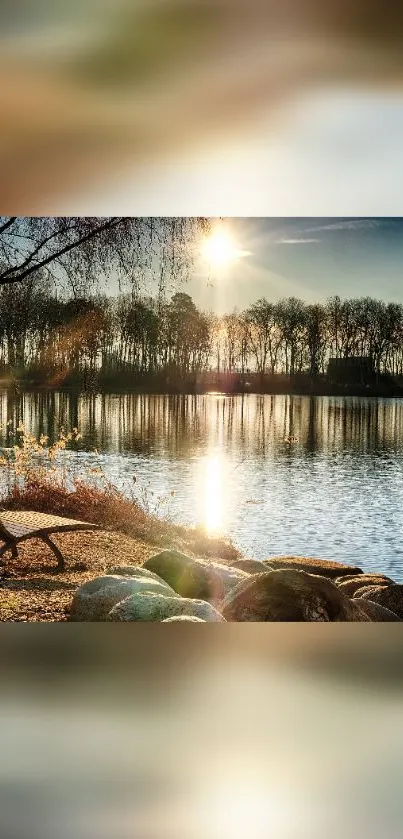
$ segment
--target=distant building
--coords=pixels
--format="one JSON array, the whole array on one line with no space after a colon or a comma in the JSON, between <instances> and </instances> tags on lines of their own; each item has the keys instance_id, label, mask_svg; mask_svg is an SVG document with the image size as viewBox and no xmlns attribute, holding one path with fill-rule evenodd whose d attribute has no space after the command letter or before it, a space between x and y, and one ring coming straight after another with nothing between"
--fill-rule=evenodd
<instances>
[{"instance_id":1,"label":"distant building","mask_svg":"<svg viewBox=\"0 0 403 839\"><path fill-rule=\"evenodd\" d=\"M345 358L330 358L327 367L327 376L335 381L342 381L348 383L355 383L359 382L364 384L373 379L376 373L372 358L368 356L352 356Z\"/></svg>"}]
</instances>

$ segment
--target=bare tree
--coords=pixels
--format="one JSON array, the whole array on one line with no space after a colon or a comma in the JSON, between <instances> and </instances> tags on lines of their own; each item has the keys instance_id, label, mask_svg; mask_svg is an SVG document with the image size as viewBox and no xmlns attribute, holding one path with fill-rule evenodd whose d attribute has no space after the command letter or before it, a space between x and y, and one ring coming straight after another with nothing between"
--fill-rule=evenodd
<instances>
[{"instance_id":1,"label":"bare tree","mask_svg":"<svg viewBox=\"0 0 403 839\"><path fill-rule=\"evenodd\" d=\"M260 299L247 310L244 316L247 327L249 346L254 357L257 369L260 374L266 372L267 362L269 358L271 373L275 372L281 340L276 308L274 304L263 298Z\"/></svg>"},{"instance_id":2,"label":"bare tree","mask_svg":"<svg viewBox=\"0 0 403 839\"><path fill-rule=\"evenodd\" d=\"M106 278L111 276L128 281L134 286L147 270L154 276L158 275L160 282L159 292L163 295L167 283L188 279L198 241L201 233L208 229L209 220L201 218L182 218L175 219L111 217L107 218L71 217L34 218L0 217L0 285L19 283L41 270L58 284L67 282L75 297L79 295L102 276Z\"/></svg>"}]
</instances>

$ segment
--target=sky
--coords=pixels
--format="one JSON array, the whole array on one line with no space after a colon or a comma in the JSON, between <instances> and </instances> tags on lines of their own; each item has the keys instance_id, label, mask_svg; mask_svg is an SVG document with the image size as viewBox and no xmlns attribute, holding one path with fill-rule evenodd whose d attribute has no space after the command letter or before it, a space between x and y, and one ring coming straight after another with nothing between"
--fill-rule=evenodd
<instances>
[{"instance_id":1,"label":"sky","mask_svg":"<svg viewBox=\"0 0 403 839\"><path fill-rule=\"evenodd\" d=\"M235 307L242 309L261 296L273 301L294 295L310 302L320 302L335 294L341 297L370 296L387 301L403 302L403 217L305 218L260 218L229 219L225 223L236 245L247 254L207 277L200 275L191 280L185 288L199 306L219 312L229 311Z\"/></svg>"}]
</instances>

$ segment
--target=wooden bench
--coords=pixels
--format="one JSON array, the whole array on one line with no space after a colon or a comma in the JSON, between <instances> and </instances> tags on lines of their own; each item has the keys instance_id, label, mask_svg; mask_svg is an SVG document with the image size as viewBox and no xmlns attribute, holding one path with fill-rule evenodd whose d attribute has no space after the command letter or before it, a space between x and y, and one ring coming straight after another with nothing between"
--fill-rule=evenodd
<instances>
[{"instance_id":1,"label":"wooden bench","mask_svg":"<svg viewBox=\"0 0 403 839\"><path fill-rule=\"evenodd\" d=\"M29 539L41 539L51 549L57 560L57 570L62 571L65 567L64 557L59 549L50 538L50 534L81 531L89 531L99 529L99 525L72 519L30 511L7 511L0 512L0 538L4 543L0 550L0 559L7 551L11 551L13 558L18 556L18 544Z\"/></svg>"}]
</instances>

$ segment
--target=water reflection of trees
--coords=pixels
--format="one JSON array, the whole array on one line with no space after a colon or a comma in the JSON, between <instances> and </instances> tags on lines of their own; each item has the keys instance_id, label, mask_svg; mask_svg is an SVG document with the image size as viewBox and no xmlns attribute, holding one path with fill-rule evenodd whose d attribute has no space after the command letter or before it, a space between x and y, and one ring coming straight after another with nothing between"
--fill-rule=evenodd
<instances>
[{"instance_id":1,"label":"water reflection of trees","mask_svg":"<svg viewBox=\"0 0 403 839\"><path fill-rule=\"evenodd\" d=\"M398 448L403 438L403 403L398 400L364 399L357 398L250 395L227 397L213 395L195 396L171 395L80 395L69 393L12 394L4 391L0 397L0 423L2 427L2 444L6 445L5 428L8 422L15 428L22 422L36 435L47 434L52 441L62 426L66 429L78 427L82 435L81 448L109 451L125 451L148 455L153 453L183 458L198 454L206 448L221 448L233 456L264 456L282 455L290 457L304 453L356 450L363 453Z\"/></svg>"}]
</instances>

